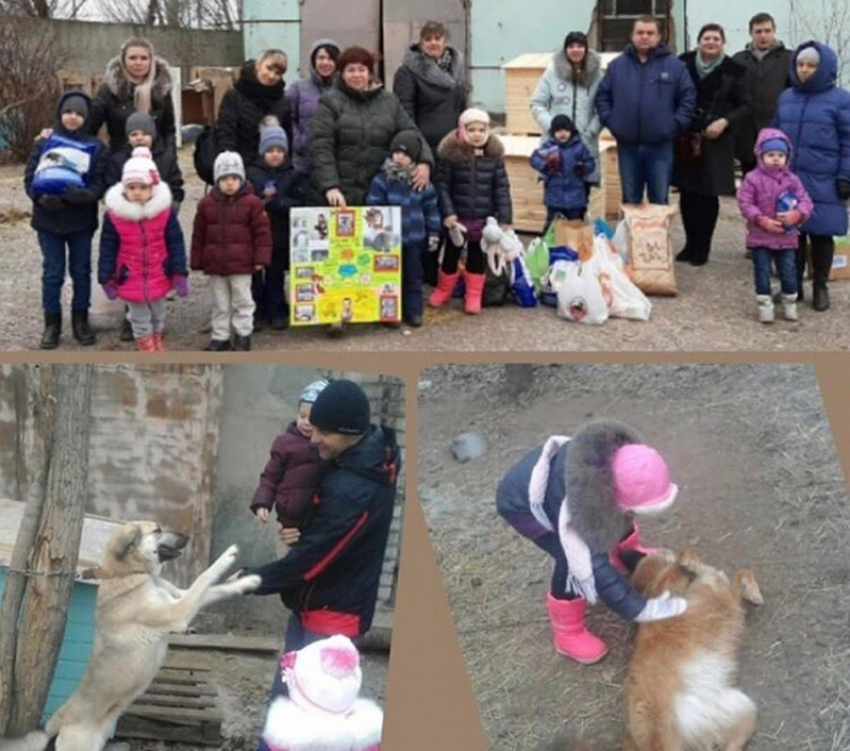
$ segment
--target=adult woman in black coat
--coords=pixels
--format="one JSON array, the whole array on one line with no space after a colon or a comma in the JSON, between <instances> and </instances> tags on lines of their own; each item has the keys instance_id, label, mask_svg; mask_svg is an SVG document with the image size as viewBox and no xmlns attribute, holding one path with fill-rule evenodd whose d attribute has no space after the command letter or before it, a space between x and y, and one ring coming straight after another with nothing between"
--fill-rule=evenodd
<instances>
[{"instance_id":1,"label":"adult woman in black coat","mask_svg":"<svg viewBox=\"0 0 850 751\"><path fill-rule=\"evenodd\" d=\"M135 112L146 114L153 118L158 135L166 149L175 150L176 124L172 95L173 81L167 61L155 55L152 44L144 38L131 38L122 45L120 53L107 64L104 79L93 101L91 116L88 124L89 132L96 135L104 123L107 127L110 153L115 154L127 146L126 121Z\"/></svg>"},{"instance_id":2,"label":"adult woman in black coat","mask_svg":"<svg viewBox=\"0 0 850 751\"><path fill-rule=\"evenodd\" d=\"M283 78L288 66L288 59L283 51L275 49L265 50L256 60L248 60L243 64L240 77L232 89L225 94L221 104L216 123L216 148L218 152L235 151L241 155L246 168L258 160L259 128L261 120L268 115L274 115L287 133L288 140L292 144L292 130L290 106L284 97L285 85Z\"/></svg>"},{"instance_id":3,"label":"adult woman in black coat","mask_svg":"<svg viewBox=\"0 0 850 751\"><path fill-rule=\"evenodd\" d=\"M677 256L678 261L688 261L696 267L707 263L719 212L719 196L735 194L734 169L735 143L731 128L751 115L751 100L747 84L746 69L724 54L725 32L719 24L706 24L699 32L697 50L679 56L686 65L697 89L697 103L693 119L687 132L677 139L673 182L680 190L680 206L686 237L686 246Z\"/></svg>"}]
</instances>

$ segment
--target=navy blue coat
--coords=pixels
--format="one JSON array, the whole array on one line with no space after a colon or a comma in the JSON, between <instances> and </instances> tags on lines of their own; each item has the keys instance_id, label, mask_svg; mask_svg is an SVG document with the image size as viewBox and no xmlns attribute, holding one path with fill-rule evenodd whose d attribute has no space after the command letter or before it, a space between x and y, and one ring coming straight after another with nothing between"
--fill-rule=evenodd
<instances>
[{"instance_id":1,"label":"navy blue coat","mask_svg":"<svg viewBox=\"0 0 850 751\"><path fill-rule=\"evenodd\" d=\"M400 206L402 210L402 248L425 248L428 235L438 235L441 229L441 219L436 190L433 184L429 184L423 191L417 191L408 183L398 180L390 180L382 169L373 179L365 199L366 205L379 206Z\"/></svg>"},{"instance_id":2,"label":"navy blue coat","mask_svg":"<svg viewBox=\"0 0 850 751\"><path fill-rule=\"evenodd\" d=\"M850 92L836 86L838 67L837 54L829 47L818 42L804 42L794 53L789 74L794 86L781 94L774 125L788 135L794 145L791 168L801 179L814 204L814 213L801 228L802 232L818 235L845 235L848 230L847 204L839 198L835 184L837 178L850 182ZM801 84L796 73L796 61L798 53L808 47L815 47L820 55L820 63L813 77Z\"/></svg>"},{"instance_id":3,"label":"navy blue coat","mask_svg":"<svg viewBox=\"0 0 850 751\"><path fill-rule=\"evenodd\" d=\"M386 427L373 426L361 441L328 464L322 479L315 516L298 541L282 559L248 571L261 576L261 585L253 594L264 595L279 593L287 606L295 613L304 627L322 634L340 633L349 636L363 634L370 628L376 604L385 551L391 525L399 470L401 462L394 431Z\"/></svg>"},{"instance_id":4,"label":"navy blue coat","mask_svg":"<svg viewBox=\"0 0 850 751\"><path fill-rule=\"evenodd\" d=\"M583 175L590 175L595 171L596 162L589 150L583 143L578 133L574 131L566 144L561 145L551 136L538 148L533 153L530 159L531 166L542 174L545 186L544 201L545 206L569 210L579 210L586 207L587 201L584 178L576 173L576 165L580 162L584 164ZM561 167L557 173L550 173L547 169L547 155L555 150L560 153Z\"/></svg>"},{"instance_id":5,"label":"navy blue coat","mask_svg":"<svg viewBox=\"0 0 850 751\"><path fill-rule=\"evenodd\" d=\"M287 256L286 268L290 268L288 263L290 227L290 208L304 206L309 178L303 173L297 172L289 161L277 169L264 164L262 157L247 170L247 177L257 195L264 200L264 190L272 185L277 191L273 199L265 201L266 212L270 220L273 240L273 249L277 252L285 252Z\"/></svg>"},{"instance_id":6,"label":"navy blue coat","mask_svg":"<svg viewBox=\"0 0 850 751\"><path fill-rule=\"evenodd\" d=\"M61 123L61 108L65 99L72 95L85 97L88 101L91 109L91 100L79 91L70 91L61 96L57 104L56 119L53 130L55 134L84 143L98 143L85 188L92 191L94 200L85 204L75 204L63 200L63 207L56 211L49 211L38 204L38 197L31 191L36 168L39 162L45 141L40 138L35 144L26 163L24 180L26 193L33 200L33 209L31 225L34 230L64 235L68 235L83 232L94 232L98 226L98 202L107 188L107 174L109 166L109 153L104 144L93 135L89 135L86 123L77 131L71 132L66 130Z\"/></svg>"},{"instance_id":7,"label":"navy blue coat","mask_svg":"<svg viewBox=\"0 0 850 751\"><path fill-rule=\"evenodd\" d=\"M534 449L509 470L498 486L496 493L496 503L499 514L524 536L534 539L544 534L545 530L532 514L529 499L529 483L533 469L542 454L542 446ZM597 595L606 605L623 618L631 620L643 610L647 601L644 596L632 588L626 579L618 573L611 563L608 551L591 549L591 560ZM557 529L560 507L566 494L566 471L569 442L552 457L545 496L544 509L553 529Z\"/></svg>"},{"instance_id":8,"label":"navy blue coat","mask_svg":"<svg viewBox=\"0 0 850 751\"><path fill-rule=\"evenodd\" d=\"M608 128L620 144L659 144L671 141L678 133L686 130L691 122L696 102L696 90L685 65L663 44L652 50L646 63L641 63L633 46L629 44L621 55L611 62L598 89L595 101L602 125Z\"/></svg>"}]
</instances>

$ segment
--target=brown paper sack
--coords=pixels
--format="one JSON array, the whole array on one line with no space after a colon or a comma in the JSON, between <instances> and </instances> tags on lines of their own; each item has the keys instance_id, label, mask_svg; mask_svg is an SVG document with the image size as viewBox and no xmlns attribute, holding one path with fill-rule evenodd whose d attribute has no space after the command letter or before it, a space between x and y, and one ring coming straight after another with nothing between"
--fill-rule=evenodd
<instances>
[{"instance_id":1,"label":"brown paper sack","mask_svg":"<svg viewBox=\"0 0 850 751\"><path fill-rule=\"evenodd\" d=\"M643 204L639 205L623 205L623 214L629 230L629 264L633 281L645 294L673 296L677 294L672 238L670 232L671 220L677 209L666 205Z\"/></svg>"},{"instance_id":2,"label":"brown paper sack","mask_svg":"<svg viewBox=\"0 0 850 751\"><path fill-rule=\"evenodd\" d=\"M560 216L555 218L554 238L556 246L567 246L578 252L580 262L586 262L591 258L593 251L593 228L589 225L584 224L581 220L568 220Z\"/></svg>"}]
</instances>

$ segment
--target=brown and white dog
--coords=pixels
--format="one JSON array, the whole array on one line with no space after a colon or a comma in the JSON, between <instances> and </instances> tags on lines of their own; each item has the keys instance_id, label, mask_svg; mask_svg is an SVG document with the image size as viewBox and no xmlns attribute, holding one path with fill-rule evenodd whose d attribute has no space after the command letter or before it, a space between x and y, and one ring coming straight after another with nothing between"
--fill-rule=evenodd
<instances>
[{"instance_id":1,"label":"brown and white dog","mask_svg":"<svg viewBox=\"0 0 850 751\"><path fill-rule=\"evenodd\" d=\"M666 591L687 598L688 610L678 617L640 625L625 687L626 713L626 737L622 751L741 751L756 728L756 706L750 698L735 686L738 665L737 652L745 626L745 601L759 606L763 601L754 573L746 569L737 570L731 581L722 571L701 563L694 549L685 549L676 554L671 551L660 551L640 561L632 578L632 585L648 597L656 597Z\"/></svg>"}]
</instances>

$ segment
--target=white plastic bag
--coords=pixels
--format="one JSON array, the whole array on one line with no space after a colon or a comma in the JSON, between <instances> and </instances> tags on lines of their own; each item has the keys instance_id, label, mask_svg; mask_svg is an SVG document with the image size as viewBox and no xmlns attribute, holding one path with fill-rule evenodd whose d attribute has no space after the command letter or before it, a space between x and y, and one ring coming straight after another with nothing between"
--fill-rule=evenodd
<instances>
[{"instance_id":1,"label":"white plastic bag","mask_svg":"<svg viewBox=\"0 0 850 751\"><path fill-rule=\"evenodd\" d=\"M586 267L580 268L578 263L567 264L566 274L557 291L557 312L559 316L569 320L587 324L601 325L605 323L609 316L608 306L605 301L599 281L593 270Z\"/></svg>"},{"instance_id":2,"label":"white plastic bag","mask_svg":"<svg viewBox=\"0 0 850 751\"><path fill-rule=\"evenodd\" d=\"M618 253L614 251L604 235L597 235L594 239L593 254L590 260L584 265L585 269L593 273L598 279L611 316L630 319L648 321L651 313L651 303L644 293L628 278L623 268L623 263Z\"/></svg>"},{"instance_id":3,"label":"white plastic bag","mask_svg":"<svg viewBox=\"0 0 850 751\"><path fill-rule=\"evenodd\" d=\"M611 242L623 264L628 264L629 244L629 234L628 225L625 220L619 220Z\"/></svg>"}]
</instances>

